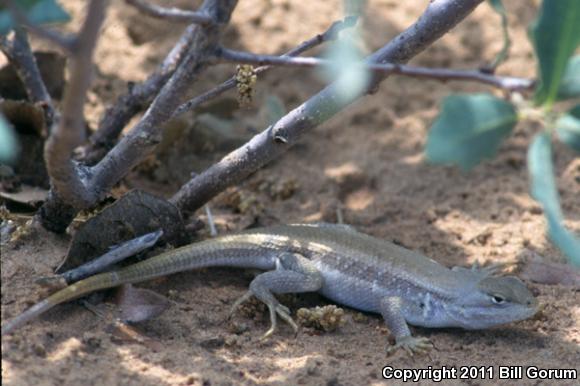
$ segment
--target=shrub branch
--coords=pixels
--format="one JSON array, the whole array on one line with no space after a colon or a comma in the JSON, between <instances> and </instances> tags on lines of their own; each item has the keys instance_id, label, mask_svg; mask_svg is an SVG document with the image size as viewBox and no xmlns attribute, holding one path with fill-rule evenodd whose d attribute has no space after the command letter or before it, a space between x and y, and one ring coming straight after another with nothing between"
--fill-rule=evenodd
<instances>
[{"instance_id":1,"label":"shrub branch","mask_svg":"<svg viewBox=\"0 0 580 386\"><path fill-rule=\"evenodd\" d=\"M26 31L21 28L17 28L13 37L10 41L4 37L0 37L0 49L6 56L18 75L26 91L29 100L35 103L39 103L42 107L45 113L45 122L47 127L50 128L53 122L55 112L51 97L48 92L39 70L34 56L31 49Z\"/></svg>"},{"instance_id":2,"label":"shrub branch","mask_svg":"<svg viewBox=\"0 0 580 386\"><path fill-rule=\"evenodd\" d=\"M209 24L213 22L213 19L208 15L204 13L191 11L175 8L166 8L156 5L154 5L142 0L125 0L126 3L135 7L145 14L153 17L176 21L200 24Z\"/></svg>"},{"instance_id":3,"label":"shrub branch","mask_svg":"<svg viewBox=\"0 0 580 386\"><path fill-rule=\"evenodd\" d=\"M182 97L200 75L210 64L208 60L216 49L220 33L223 27L228 21L237 1L233 0L224 0L220 1L206 0L200 9L211 15L216 24L195 27L196 31L189 51L185 56L173 75L163 87L141 120L94 168L94 175L92 179L92 185L99 195L105 194L115 184L130 170L149 155L161 140L163 123L169 120L178 106Z\"/></svg>"},{"instance_id":4,"label":"shrub branch","mask_svg":"<svg viewBox=\"0 0 580 386\"><path fill-rule=\"evenodd\" d=\"M130 87L127 93L119 97L113 106L107 108L100 121L97 129L89 139L88 144L84 147L81 157L82 161L88 165L95 165L114 145L123 129L136 114L150 104L163 86L173 74L176 68L189 48L195 34L195 25L189 25L176 44L168 54L158 69L143 82Z\"/></svg>"},{"instance_id":5,"label":"shrub branch","mask_svg":"<svg viewBox=\"0 0 580 386\"><path fill-rule=\"evenodd\" d=\"M452 80L471 81L486 84L494 87L511 91L521 91L531 89L534 85L534 81L530 79L505 76L498 76L479 70L462 70L442 68L432 68L411 66L393 63L366 63L362 62L360 66L369 71L388 75L395 74L414 78L431 79L446 82ZM249 64L264 66L280 66L301 67L318 68L331 67L332 61L325 59L309 57L304 57L298 58L267 55L259 55L222 48L216 53L217 59L225 62L229 62Z\"/></svg>"},{"instance_id":6,"label":"shrub branch","mask_svg":"<svg viewBox=\"0 0 580 386\"><path fill-rule=\"evenodd\" d=\"M85 20L78 34L71 45L70 68L70 77L64 95L62 105L62 114L51 133L45 145L45 160L52 187L56 194L75 208L81 209L94 202L95 196L86 186L83 177L71 158L73 150L84 141L84 105L86 94L91 82L93 70L93 55L97 40L99 31L105 16L105 11L108 1L98 0L92 0L89 4Z\"/></svg>"},{"instance_id":7,"label":"shrub branch","mask_svg":"<svg viewBox=\"0 0 580 386\"><path fill-rule=\"evenodd\" d=\"M254 137L247 143L229 154L217 163L185 184L170 200L182 210L194 210L199 208L217 194L232 185L240 182L253 172L282 154L301 137L315 127L329 119L361 96L357 95L347 100L338 97L337 84L333 83L290 112L273 125ZM422 16L412 25L366 59L368 64L405 63L438 39L463 19L480 4L483 0L435 0L430 2ZM377 89L379 84L388 74L381 72L374 72L369 86L365 93L372 93Z\"/></svg>"},{"instance_id":8,"label":"shrub branch","mask_svg":"<svg viewBox=\"0 0 580 386\"><path fill-rule=\"evenodd\" d=\"M367 59L367 66L387 65L390 71L373 71L369 88L362 93L347 100L337 98L337 84L331 84L235 151L184 185L170 200L182 210L190 210L199 208L214 196L229 186L239 182L268 162L278 157L307 132L328 119L364 94L373 92L385 77L401 68L398 64L404 63L438 39L471 12L483 0L433 0L417 22ZM87 206L99 199L131 169L151 153L161 139L162 125L179 111L182 96L205 69L216 61L216 53L221 52L218 39L223 26L227 23L236 4L236 0L205 0L199 12L212 18L212 23L192 26L193 38L177 67L162 87L144 115L134 128L95 166L87 169L85 177L89 200L82 203ZM54 215L74 216L75 209L70 206L58 207L59 197L53 191L40 212L47 219ZM236 84L227 81L220 88L232 87ZM59 222L57 231L62 231L66 220ZM316 45L321 41L307 43Z\"/></svg>"},{"instance_id":9,"label":"shrub branch","mask_svg":"<svg viewBox=\"0 0 580 386\"><path fill-rule=\"evenodd\" d=\"M349 16L343 20L333 23L330 28L323 33L305 41L298 46L287 52L281 57L290 57L297 56L323 43L337 39L339 32L347 28L353 27L357 21L357 17L353 16ZM232 77L216 87L204 93L193 98L179 106L173 116L177 116L186 112L192 110L227 91L236 87L236 79L233 75ZM259 75L273 67L266 65L255 69L256 74Z\"/></svg>"},{"instance_id":10,"label":"shrub branch","mask_svg":"<svg viewBox=\"0 0 580 386\"><path fill-rule=\"evenodd\" d=\"M70 166L68 176L80 176L82 171L84 179L69 180L69 191L80 187L86 187L81 195L71 204L63 199L60 189L54 189L39 213L42 225L55 232L63 232L76 212L93 204L102 197L132 168L148 156L160 141L162 126L172 115L189 87L209 65L209 61L216 49L221 31L228 22L237 0L205 0L200 9L202 13L211 16L213 23L194 26L191 31L192 39L188 49L170 78L165 83L140 121L98 164L90 168L75 168L70 159L64 166Z\"/></svg>"}]
</instances>

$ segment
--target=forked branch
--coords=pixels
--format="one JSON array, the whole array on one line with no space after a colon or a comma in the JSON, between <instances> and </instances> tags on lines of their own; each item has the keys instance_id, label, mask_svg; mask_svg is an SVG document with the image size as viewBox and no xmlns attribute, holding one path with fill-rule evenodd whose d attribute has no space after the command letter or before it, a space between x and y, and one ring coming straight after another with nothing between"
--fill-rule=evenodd
<instances>
[{"instance_id":1,"label":"forked branch","mask_svg":"<svg viewBox=\"0 0 580 386\"><path fill-rule=\"evenodd\" d=\"M129 88L128 92L118 98L114 104L105 111L96 131L89 139L88 143L83 149L81 159L86 165L95 165L114 146L120 134L131 119L140 111L149 106L152 101L172 75L186 53L189 49L195 33L195 25L190 25L185 30L183 34L156 71L151 74L144 82L136 84Z\"/></svg>"},{"instance_id":2,"label":"forked branch","mask_svg":"<svg viewBox=\"0 0 580 386\"><path fill-rule=\"evenodd\" d=\"M305 134L320 124L326 121L365 93L372 92L388 74L381 72L375 72L367 89L359 95L354 95L349 99L339 98L336 83L331 84L283 117L279 121L251 139L248 143L230 153L220 161L192 179L177 192L170 200L182 210L194 210L199 208L216 195L228 187L241 181L267 163L283 154ZM460 22L480 4L483 0L432 0L426 10L416 22L366 59L369 64L404 63L423 50Z\"/></svg>"},{"instance_id":3,"label":"forked branch","mask_svg":"<svg viewBox=\"0 0 580 386\"><path fill-rule=\"evenodd\" d=\"M328 30L321 34L318 34L312 38L305 41L298 46L287 52L281 57L292 57L297 56L323 43L337 39L338 35L342 30L353 27L357 21L357 17L353 16L348 16L344 20L333 23ZM173 116L177 116L186 112L192 110L227 91L236 87L236 79L233 75L232 77L216 87L202 94L195 97L179 106ZM273 67L267 65L254 69L257 75L262 74Z\"/></svg>"},{"instance_id":4,"label":"forked branch","mask_svg":"<svg viewBox=\"0 0 580 386\"><path fill-rule=\"evenodd\" d=\"M162 126L172 115L189 87L210 64L209 59L216 50L220 33L229 20L231 14L237 2L236 0L205 0L200 9L201 13L212 17L212 23L194 26L190 31L191 41L186 44L187 50L181 59L173 61L173 57L166 64L178 62L177 67L168 80L162 83L160 91L139 122L99 163L90 168L75 168L72 161L63 164L69 169L62 169L66 176L79 176L82 170L85 179L69 180L69 187L75 188L84 187L84 194L77 198L73 206L62 198L60 189L54 189L40 211L39 216L42 223L46 228L56 232L62 232L78 210L88 207L104 196L129 170L148 156L160 141ZM55 152L53 155L57 161L63 161ZM65 194L71 192L63 190ZM67 147L70 143L61 146Z\"/></svg>"},{"instance_id":5,"label":"forked branch","mask_svg":"<svg viewBox=\"0 0 580 386\"><path fill-rule=\"evenodd\" d=\"M92 0L89 4L85 20L71 47L70 68L70 77L64 93L62 108L62 115L50 134L45 146L45 159L52 187L56 194L72 206L78 209L85 208L96 200L93 192L88 189L78 169L71 158L74 149L81 144L84 139L84 105L86 94L91 82L93 70L93 55L97 40L99 31L105 16L105 11L108 1L104 0Z\"/></svg>"},{"instance_id":6,"label":"forked branch","mask_svg":"<svg viewBox=\"0 0 580 386\"><path fill-rule=\"evenodd\" d=\"M413 70L401 65L437 40L471 12L483 0L433 0L418 21L368 58L366 64L374 69L369 87L358 95L351 96L350 99L338 98L337 84L331 84L252 139L182 187L170 200L183 210L199 208L218 193L233 184L240 182L251 173L283 153L302 136L340 111L365 93L372 92L387 75L397 72L408 72ZM219 50L219 36L236 4L236 0L206 0L198 12L212 17L212 23L193 26L193 39L170 78L163 85L153 102L137 125L96 165L88 170L85 184L90 199L82 204L93 203L101 197L129 171L155 149L161 138L162 125L182 109L181 100L186 91L207 67L215 62L215 55ZM50 213L49 207L56 210L57 197L53 194L43 208L42 215L46 218L58 213ZM286 61L289 58L267 57L273 63L307 63L309 58ZM221 91L236 84L227 81ZM69 208L68 214L75 212ZM414 69L416 75L421 71Z\"/></svg>"}]
</instances>

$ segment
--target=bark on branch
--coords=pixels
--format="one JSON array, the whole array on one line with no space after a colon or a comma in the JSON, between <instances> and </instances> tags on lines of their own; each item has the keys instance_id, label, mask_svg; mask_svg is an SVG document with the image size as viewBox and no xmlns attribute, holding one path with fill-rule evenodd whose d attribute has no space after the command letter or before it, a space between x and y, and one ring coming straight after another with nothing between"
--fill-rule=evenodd
<instances>
[{"instance_id":1,"label":"bark on branch","mask_svg":"<svg viewBox=\"0 0 580 386\"><path fill-rule=\"evenodd\" d=\"M108 1L102 0L91 0L85 19L80 31L71 46L70 69L70 78L64 94L62 106L62 115L50 134L45 146L45 160L52 188L59 197L77 209L81 209L94 202L95 196L86 186L83 178L71 157L74 149L81 144L84 139L84 105L86 94L91 82L93 69L93 55L97 40L99 31L105 16L105 11Z\"/></svg>"},{"instance_id":2,"label":"bark on branch","mask_svg":"<svg viewBox=\"0 0 580 386\"><path fill-rule=\"evenodd\" d=\"M338 98L336 82L325 88L261 133L252 138L249 142L231 153L183 186L170 200L182 210L194 210L199 208L217 194L232 185L239 182L268 162L278 157L306 133L329 119L362 95L354 96L350 99ZM422 16L412 25L386 45L367 58L368 64L404 63L423 50L452 28L476 8L483 0L432 0ZM375 72L366 93L373 92L387 75L385 73Z\"/></svg>"},{"instance_id":3,"label":"bark on branch","mask_svg":"<svg viewBox=\"0 0 580 386\"><path fill-rule=\"evenodd\" d=\"M53 122L55 112L51 97L48 92L39 70L34 56L31 49L26 31L21 28L16 28L14 36L10 41L4 37L0 37L0 50L4 53L15 70L24 86L29 100L35 103L39 103L45 111L45 122L47 127L50 128Z\"/></svg>"},{"instance_id":4,"label":"bark on branch","mask_svg":"<svg viewBox=\"0 0 580 386\"><path fill-rule=\"evenodd\" d=\"M71 171L83 172L83 181L86 195L78 208L62 200L60 192L52 191L39 213L43 226L55 232L63 232L77 210L90 206L101 198L132 168L148 156L160 141L162 125L171 117L188 88L209 65L209 61L216 49L221 31L229 21L232 12L237 2L236 0L205 0L199 11L212 18L212 24L196 25L190 30L191 42L187 45L188 49L172 74L168 81L166 81L138 124L95 166L90 168L74 168L71 161ZM75 187L75 180L70 186Z\"/></svg>"},{"instance_id":5,"label":"bark on branch","mask_svg":"<svg viewBox=\"0 0 580 386\"><path fill-rule=\"evenodd\" d=\"M498 76L478 70L463 70L443 68L436 68L420 67L389 63L379 64L362 62L359 66L368 71L388 75L395 74L414 78L431 79L446 82L452 80L471 81L486 84L498 88L510 91L521 91L531 89L534 85L534 81L530 79L506 76ZM262 66L283 66L317 68L329 68L332 64L332 60L310 57L305 57L297 58L255 54L222 48L216 54L219 61L250 64Z\"/></svg>"},{"instance_id":6,"label":"bark on branch","mask_svg":"<svg viewBox=\"0 0 580 386\"><path fill-rule=\"evenodd\" d=\"M83 150L81 158L86 165L95 165L114 146L122 130L135 115L150 104L173 73L190 46L196 31L193 25L189 25L176 44L168 54L158 69L143 82L132 86L127 93L118 98L114 105L108 108L103 115L98 127Z\"/></svg>"},{"instance_id":7,"label":"bark on branch","mask_svg":"<svg viewBox=\"0 0 580 386\"><path fill-rule=\"evenodd\" d=\"M161 140L161 126L172 117L174 111L178 107L182 97L190 86L208 66L209 61L216 49L222 28L228 23L232 12L237 2L236 0L206 0L200 9L200 11L210 15L216 24L195 27L196 31L190 49L173 75L161 90L139 123L108 153L106 157L93 168L94 174L91 180L91 187L99 196L109 191L126 173L150 154Z\"/></svg>"},{"instance_id":8,"label":"bark on branch","mask_svg":"<svg viewBox=\"0 0 580 386\"><path fill-rule=\"evenodd\" d=\"M131 5L148 15L154 17L176 21L200 24L209 24L213 22L213 19L208 15L201 12L197 12L179 9L177 8L166 8L156 5L150 4L142 0L125 0L127 4Z\"/></svg>"},{"instance_id":9,"label":"bark on branch","mask_svg":"<svg viewBox=\"0 0 580 386\"><path fill-rule=\"evenodd\" d=\"M314 37L305 41L298 46L287 52L281 57L292 57L297 56L308 50L323 43L337 39L339 32L347 28L353 27L357 21L357 17L350 16L341 21L334 22L328 30L321 34L318 34ZM232 77L216 87L202 94L195 97L179 106L173 116L177 116L186 112L192 110L227 91L236 87L236 79L233 75ZM257 75L262 74L273 67L267 65L254 69Z\"/></svg>"}]
</instances>

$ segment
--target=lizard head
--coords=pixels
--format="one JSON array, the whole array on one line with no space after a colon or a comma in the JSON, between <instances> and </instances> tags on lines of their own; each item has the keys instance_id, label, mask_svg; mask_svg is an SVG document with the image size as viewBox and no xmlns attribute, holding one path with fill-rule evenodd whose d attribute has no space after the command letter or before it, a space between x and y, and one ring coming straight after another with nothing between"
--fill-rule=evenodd
<instances>
[{"instance_id":1,"label":"lizard head","mask_svg":"<svg viewBox=\"0 0 580 386\"><path fill-rule=\"evenodd\" d=\"M538 309L538 302L523 282L515 276L507 276L503 277L482 275L473 282L474 286L462 294L451 308L449 315L461 327L468 329L483 329L499 325L526 319L534 315Z\"/></svg>"}]
</instances>

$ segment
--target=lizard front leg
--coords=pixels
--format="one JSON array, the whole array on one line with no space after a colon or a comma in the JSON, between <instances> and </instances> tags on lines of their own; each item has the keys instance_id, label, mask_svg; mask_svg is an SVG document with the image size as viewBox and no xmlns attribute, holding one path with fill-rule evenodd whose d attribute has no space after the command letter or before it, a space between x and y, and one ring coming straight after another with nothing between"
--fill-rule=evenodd
<instances>
[{"instance_id":1,"label":"lizard front leg","mask_svg":"<svg viewBox=\"0 0 580 386\"><path fill-rule=\"evenodd\" d=\"M290 315L290 310L282 304L280 304L273 294L308 292L313 292L318 290L322 287L323 279L321 274L311 261L299 254L288 253L284 253L276 259L276 269L260 274L251 282L249 291L234 303L230 315L244 302L252 296L254 296L266 304L270 313L271 326L261 339L267 338L273 334L277 326L277 321L276 314L286 321L297 333L298 327Z\"/></svg>"},{"instance_id":2,"label":"lizard front leg","mask_svg":"<svg viewBox=\"0 0 580 386\"><path fill-rule=\"evenodd\" d=\"M415 353L422 354L430 350L433 346L431 342L426 338L422 337L417 338L412 336L406 321L404 317L402 308L403 306L401 297L392 296L383 298L380 303L380 311L389 329L395 337L396 343L395 345L387 349L387 354L390 354L400 348L404 349L411 356Z\"/></svg>"}]
</instances>

